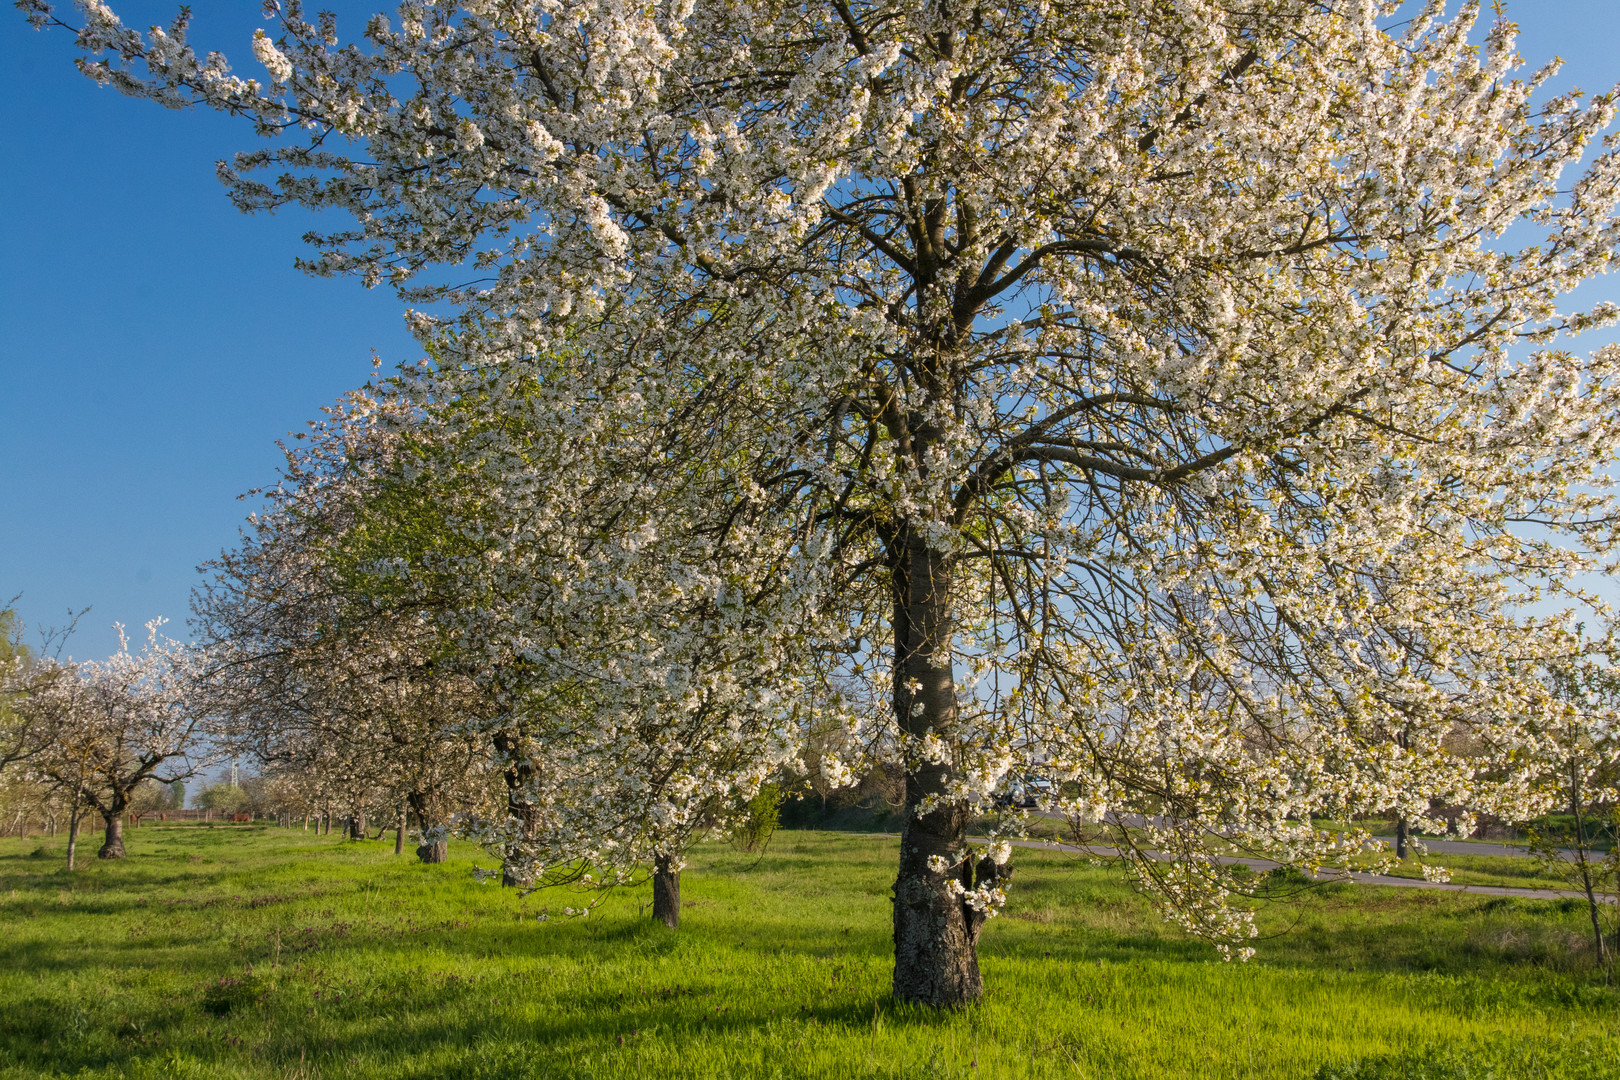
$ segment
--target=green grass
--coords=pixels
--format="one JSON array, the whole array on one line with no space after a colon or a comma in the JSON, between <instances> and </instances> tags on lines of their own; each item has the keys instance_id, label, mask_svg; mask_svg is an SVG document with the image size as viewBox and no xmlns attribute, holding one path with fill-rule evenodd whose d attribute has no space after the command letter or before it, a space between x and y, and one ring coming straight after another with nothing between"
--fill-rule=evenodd
<instances>
[{"instance_id":1,"label":"green grass","mask_svg":"<svg viewBox=\"0 0 1620 1080\"><path fill-rule=\"evenodd\" d=\"M1057 853L1020 850L1010 909L987 927L980 949L988 996L978 1007L940 1015L890 1002L889 896L895 840L782 831L761 861L713 844L694 853L683 886L683 928L672 934L646 921L647 889L614 893L587 919L562 917L578 893L529 896L472 881L471 864L489 859L464 846L438 868L394 858L390 843L345 844L297 830L144 828L129 833L130 859L65 872L58 857L31 857L40 840L0 842L0 1077L648 1078L699 1077L998 1077L1471 1078L1579 1080L1620 1077L1620 994L1592 971L1576 905L1348 885L1320 887L1263 915L1268 937L1252 964L1227 964L1164 924L1108 871Z\"/></svg>"},{"instance_id":2,"label":"green grass","mask_svg":"<svg viewBox=\"0 0 1620 1080\"><path fill-rule=\"evenodd\" d=\"M1450 871L1450 880L1453 884L1500 886L1523 888L1571 890L1570 880L1552 875L1534 859L1521 856L1501 856L1436 853L1420 859L1410 858L1390 872L1390 876L1420 879L1424 876L1419 863L1441 866Z\"/></svg>"}]
</instances>

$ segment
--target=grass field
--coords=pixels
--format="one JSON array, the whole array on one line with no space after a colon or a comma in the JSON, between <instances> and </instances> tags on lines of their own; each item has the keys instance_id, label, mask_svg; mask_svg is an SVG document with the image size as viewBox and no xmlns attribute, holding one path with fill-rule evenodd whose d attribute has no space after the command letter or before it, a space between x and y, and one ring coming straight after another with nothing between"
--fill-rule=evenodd
<instances>
[{"instance_id":1,"label":"grass field","mask_svg":"<svg viewBox=\"0 0 1620 1080\"><path fill-rule=\"evenodd\" d=\"M1563 890L1574 888L1568 879L1551 874L1534 858L1498 855L1475 855L1446 853L1427 856L1422 860L1408 859L1391 872L1391 876L1423 879L1421 863L1425 862L1444 867L1450 871L1450 882L1463 885L1482 885Z\"/></svg>"},{"instance_id":2,"label":"grass field","mask_svg":"<svg viewBox=\"0 0 1620 1080\"><path fill-rule=\"evenodd\" d=\"M344 843L295 830L146 828L129 833L130 859L63 871L59 855L32 856L40 841L0 840L0 1076L368 1078L979 1077L1196 1077L1607 1080L1620 1076L1620 993L1592 969L1577 905L1348 885L1322 887L1263 916L1268 938L1251 964L1228 964L1163 924L1108 871L1053 853L1020 850L1010 909L987 927L980 951L988 993L981 1006L942 1016L889 1001L888 898L894 839L783 831L759 863L716 844L695 852L683 886L683 928L671 934L645 920L646 890L615 893L585 920L561 915L577 894L518 895L471 878L479 853L463 846L436 868L393 857L391 843Z\"/></svg>"}]
</instances>

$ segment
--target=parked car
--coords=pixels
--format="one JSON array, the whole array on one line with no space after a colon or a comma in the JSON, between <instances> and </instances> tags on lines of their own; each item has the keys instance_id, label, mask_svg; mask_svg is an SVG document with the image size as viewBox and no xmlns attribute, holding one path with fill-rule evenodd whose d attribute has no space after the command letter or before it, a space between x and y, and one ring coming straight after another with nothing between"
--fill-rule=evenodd
<instances>
[{"instance_id":1,"label":"parked car","mask_svg":"<svg viewBox=\"0 0 1620 1080\"><path fill-rule=\"evenodd\" d=\"M1032 774L1012 775L1006 782L1002 790L995 794L995 805L1000 808L1035 808L1043 801L1056 797L1057 785L1048 778Z\"/></svg>"}]
</instances>

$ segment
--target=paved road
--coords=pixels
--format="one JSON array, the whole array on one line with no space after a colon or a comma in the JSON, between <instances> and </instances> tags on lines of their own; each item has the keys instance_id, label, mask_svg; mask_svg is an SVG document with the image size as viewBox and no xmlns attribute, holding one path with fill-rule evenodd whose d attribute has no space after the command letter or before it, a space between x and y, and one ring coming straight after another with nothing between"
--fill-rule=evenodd
<instances>
[{"instance_id":1,"label":"paved road","mask_svg":"<svg viewBox=\"0 0 1620 1080\"><path fill-rule=\"evenodd\" d=\"M1421 842L1431 853L1525 857L1531 854L1526 846L1505 842L1450 840L1434 837L1421 837L1413 836L1412 842ZM1373 838L1384 842L1393 850L1397 839L1392 836L1376 836Z\"/></svg>"},{"instance_id":2,"label":"paved road","mask_svg":"<svg viewBox=\"0 0 1620 1080\"><path fill-rule=\"evenodd\" d=\"M1585 898L1580 891L1481 885L1464 885L1352 871L1335 871L1317 873L1316 880L1324 882L1345 881L1384 886L1458 892L1490 896L1503 896L1536 899ZM1104 858L1116 856L1118 851L1110 847L1083 848L1072 845L1031 840L1013 840L1011 844L1021 847L1061 851ZM1241 857L1219 857L1222 864L1243 865L1262 872L1277 868L1280 864L1269 860ZM898 833L850 833L855 837L882 837L898 839ZM971 837L972 842L988 842L986 837ZM1470 848L1484 845L1457 845Z\"/></svg>"}]
</instances>

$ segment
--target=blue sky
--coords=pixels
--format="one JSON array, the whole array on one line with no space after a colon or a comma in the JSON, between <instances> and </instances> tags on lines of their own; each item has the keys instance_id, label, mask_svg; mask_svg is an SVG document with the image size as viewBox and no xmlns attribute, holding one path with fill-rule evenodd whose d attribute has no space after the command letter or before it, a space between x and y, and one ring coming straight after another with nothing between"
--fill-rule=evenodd
<instances>
[{"instance_id":1,"label":"blue sky","mask_svg":"<svg viewBox=\"0 0 1620 1080\"><path fill-rule=\"evenodd\" d=\"M273 480L280 457L274 442L369 375L373 348L390 364L420 355L401 320L401 303L387 290L368 291L350 279L311 279L293 268L309 215L244 216L231 206L214 176L214 161L252 144L252 132L218 114L169 111L98 87L77 73L69 35L31 31L8 6L0 14L0 93L4 93L6 165L0 172L0 314L7 330L0 348L0 602L21 590L20 613L31 626L59 624L68 610L90 607L71 648L78 657L102 656L115 648L114 619L136 628L154 616L168 616L173 636L182 637L196 565L232 543L248 506L237 495ZM238 55L243 72L257 70L246 42L262 21L257 0L218 0L200 6L194 41ZM173 5L148 2L115 6L133 26L168 20Z\"/></svg>"},{"instance_id":2,"label":"blue sky","mask_svg":"<svg viewBox=\"0 0 1620 1080\"><path fill-rule=\"evenodd\" d=\"M156 615L171 618L169 631L181 638L196 566L233 542L248 505L236 496L273 480L280 457L274 442L369 375L372 349L389 365L418 357L394 295L346 279L312 280L292 267L310 218L292 213L247 218L233 210L214 177L213 162L253 143L247 126L213 114L167 111L96 86L76 73L68 35L34 33L8 5L0 13L0 94L6 163L0 175L0 320L0 603L20 591L19 611L30 626L59 624L68 610L90 607L70 650L78 657L101 657L115 648L114 620L135 628ZM1601 93L1620 81L1620 0L1517 0L1508 10L1523 28L1518 49L1532 67L1557 54L1567 61L1557 84ZM259 0L214 0L196 6L193 43L227 52L244 73L258 74L247 44L261 20ZM175 4L113 0L113 7L133 26L168 21ZM1620 282L1606 281L1583 290L1583 299L1620 298ZM386 7L347 2L324 4L342 13ZM350 17L339 23L346 37L364 24Z\"/></svg>"}]
</instances>

